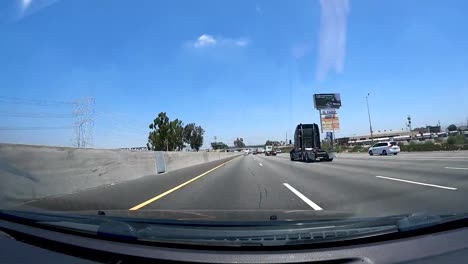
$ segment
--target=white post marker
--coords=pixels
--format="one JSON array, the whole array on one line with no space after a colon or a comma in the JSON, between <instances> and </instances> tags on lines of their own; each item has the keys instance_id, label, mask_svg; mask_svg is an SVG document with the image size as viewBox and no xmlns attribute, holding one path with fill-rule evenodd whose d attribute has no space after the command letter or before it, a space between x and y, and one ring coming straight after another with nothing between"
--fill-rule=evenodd
<instances>
[{"instance_id":1,"label":"white post marker","mask_svg":"<svg viewBox=\"0 0 468 264\"><path fill-rule=\"evenodd\" d=\"M315 210L323 210L322 208L309 199L301 193L287 183L283 183L284 186L286 187L301 199L311 207Z\"/></svg>"},{"instance_id":2,"label":"white post marker","mask_svg":"<svg viewBox=\"0 0 468 264\"><path fill-rule=\"evenodd\" d=\"M397 181L414 184L426 186L438 188L450 190L457 190L457 188L444 186L431 184L424 183L412 181L400 179L388 177L382 176L374 176L378 178L390 180Z\"/></svg>"}]
</instances>

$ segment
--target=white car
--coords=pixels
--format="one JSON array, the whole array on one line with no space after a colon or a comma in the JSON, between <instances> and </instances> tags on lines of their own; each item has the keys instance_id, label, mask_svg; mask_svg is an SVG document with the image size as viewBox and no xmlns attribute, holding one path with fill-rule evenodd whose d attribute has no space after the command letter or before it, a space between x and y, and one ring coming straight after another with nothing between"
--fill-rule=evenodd
<instances>
[{"instance_id":1,"label":"white car","mask_svg":"<svg viewBox=\"0 0 468 264\"><path fill-rule=\"evenodd\" d=\"M396 155L400 152L400 148L397 143L398 142L392 141L388 142L383 142L375 144L371 147L370 147L368 151L369 155L379 154L380 155L385 155L392 154Z\"/></svg>"}]
</instances>

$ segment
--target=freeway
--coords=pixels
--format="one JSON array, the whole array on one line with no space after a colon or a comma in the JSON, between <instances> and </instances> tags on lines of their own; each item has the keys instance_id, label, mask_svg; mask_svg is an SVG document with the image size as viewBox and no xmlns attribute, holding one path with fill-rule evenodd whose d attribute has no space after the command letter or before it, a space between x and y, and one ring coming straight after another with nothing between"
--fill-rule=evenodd
<instances>
[{"instance_id":1,"label":"freeway","mask_svg":"<svg viewBox=\"0 0 468 264\"><path fill-rule=\"evenodd\" d=\"M468 152L401 153L396 156L369 156L365 154L341 154L332 162L303 163L290 161L287 153L276 156L253 155L241 156L203 164L158 175L152 175L121 183L87 190L72 194L29 202L22 206L60 211L99 210L175 210L179 209L194 210L316 210L349 212L356 216L378 216L417 212L426 213L453 213L465 209L468 198Z\"/></svg>"}]
</instances>

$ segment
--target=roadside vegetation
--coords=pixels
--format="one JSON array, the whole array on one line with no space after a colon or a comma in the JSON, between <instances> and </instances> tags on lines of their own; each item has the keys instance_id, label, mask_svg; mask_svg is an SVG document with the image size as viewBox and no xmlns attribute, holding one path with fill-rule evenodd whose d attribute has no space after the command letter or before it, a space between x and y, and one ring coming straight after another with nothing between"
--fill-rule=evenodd
<instances>
[{"instance_id":1,"label":"roadside vegetation","mask_svg":"<svg viewBox=\"0 0 468 264\"><path fill-rule=\"evenodd\" d=\"M418 143L413 141L408 144L399 144L400 148L402 152L407 152L430 151L447 151L464 150L468 150L468 139L463 135L457 135L448 137L447 141L443 142L439 139L434 139L435 142L429 141ZM337 152L367 152L368 148L358 145L354 146L343 146L336 148Z\"/></svg>"},{"instance_id":2,"label":"roadside vegetation","mask_svg":"<svg viewBox=\"0 0 468 264\"><path fill-rule=\"evenodd\" d=\"M183 122L178 119L171 121L165 112L158 113L158 115L149 126L150 131L148 137L148 141L147 146L149 150L160 151L180 151L189 146L193 150L198 151L203 144L204 129L200 126L198 126L194 123L190 123L184 126Z\"/></svg>"}]
</instances>

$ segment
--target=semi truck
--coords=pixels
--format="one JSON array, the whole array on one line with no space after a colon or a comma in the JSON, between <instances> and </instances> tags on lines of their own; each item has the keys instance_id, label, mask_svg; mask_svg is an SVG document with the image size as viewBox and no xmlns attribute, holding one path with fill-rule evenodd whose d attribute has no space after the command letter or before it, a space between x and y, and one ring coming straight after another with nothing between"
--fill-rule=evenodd
<instances>
[{"instance_id":1,"label":"semi truck","mask_svg":"<svg viewBox=\"0 0 468 264\"><path fill-rule=\"evenodd\" d=\"M265 155L268 156L273 155L271 156L276 156L276 151L273 150L273 146L271 145L266 145L265 148Z\"/></svg>"},{"instance_id":2,"label":"semi truck","mask_svg":"<svg viewBox=\"0 0 468 264\"><path fill-rule=\"evenodd\" d=\"M320 132L318 125L314 123L312 124L302 124L302 123L296 126L294 137L294 148L290 152L290 157L291 161L300 160L305 162L324 161L332 161L334 157L334 153L328 153L321 149Z\"/></svg>"}]
</instances>

